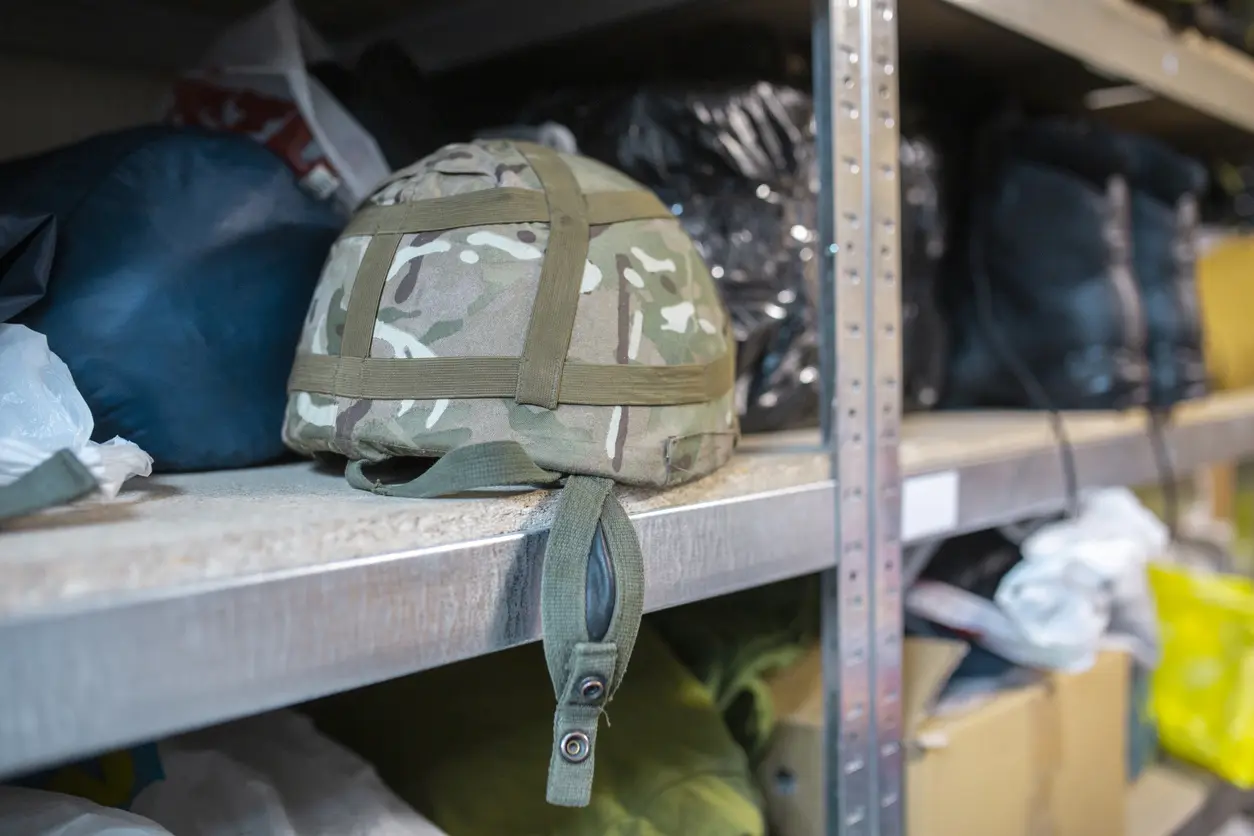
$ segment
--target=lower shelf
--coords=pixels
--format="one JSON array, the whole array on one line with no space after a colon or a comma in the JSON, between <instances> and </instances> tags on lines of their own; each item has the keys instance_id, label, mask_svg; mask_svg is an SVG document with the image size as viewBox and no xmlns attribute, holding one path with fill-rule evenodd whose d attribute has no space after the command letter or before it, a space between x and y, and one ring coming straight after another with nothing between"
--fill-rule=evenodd
<instances>
[{"instance_id":1,"label":"lower shelf","mask_svg":"<svg viewBox=\"0 0 1254 836\"><path fill-rule=\"evenodd\" d=\"M1232 820L1254 808L1254 793L1244 792L1197 770L1173 765L1159 765L1147 769L1129 790L1127 798L1126 836L1231 836L1225 828Z\"/></svg>"},{"instance_id":2,"label":"lower shelf","mask_svg":"<svg viewBox=\"0 0 1254 836\"><path fill-rule=\"evenodd\" d=\"M494 499L415 501L380 498L353 490L338 476L298 464L253 470L154 478L113 505L86 504L24 520L0 536L0 683L0 777L107 748L293 703L534 640L539 636L539 562L554 497L541 493ZM728 467L697 483L667 492L626 491L623 500L637 525L647 561L646 607L655 610L832 567L835 491L814 433L752 438ZM1026 513L1058 509L1063 499L1058 455L1048 422L1039 414L918 415L906 420L900 458L904 474L902 540L915 541L1009 521ZM1131 484L1156 478L1143 419L1135 416L1077 415L1067 420L1083 485ZM1178 470L1254 452L1254 393L1220 396L1180 410L1170 437Z\"/></svg>"}]
</instances>

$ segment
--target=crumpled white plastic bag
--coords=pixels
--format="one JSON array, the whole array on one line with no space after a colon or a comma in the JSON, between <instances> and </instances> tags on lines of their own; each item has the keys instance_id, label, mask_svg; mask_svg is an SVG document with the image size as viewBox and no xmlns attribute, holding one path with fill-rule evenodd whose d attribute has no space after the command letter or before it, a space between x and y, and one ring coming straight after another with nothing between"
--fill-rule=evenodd
<instances>
[{"instance_id":1,"label":"crumpled white plastic bag","mask_svg":"<svg viewBox=\"0 0 1254 836\"><path fill-rule=\"evenodd\" d=\"M998 587L995 601L1030 642L1042 647L1089 645L1095 650L1108 633L1124 641L1142 667L1154 667L1158 657L1158 636L1156 612L1147 577L1147 566L1162 556L1170 539L1165 525L1126 488L1096 490L1083 497L1077 517L1044 526L1025 538L1021 545L1022 561L1009 572Z\"/></svg>"},{"instance_id":2,"label":"crumpled white plastic bag","mask_svg":"<svg viewBox=\"0 0 1254 836\"><path fill-rule=\"evenodd\" d=\"M69 449L96 477L102 494L110 499L116 496L124 481L134 476L149 476L152 471L152 458L135 444L117 437L103 444L90 441L95 424L90 409L75 385L68 367L49 348L45 337L23 325L0 323L0 486L10 484L61 449Z\"/></svg>"},{"instance_id":3,"label":"crumpled white plastic bag","mask_svg":"<svg viewBox=\"0 0 1254 836\"><path fill-rule=\"evenodd\" d=\"M1158 637L1156 613L1147 578L1148 563L1162 558L1169 536L1164 524L1125 488L1092 491L1082 496L1077 517L1030 528L1004 527L999 530L1009 540L1018 544L1020 559L1001 578L992 599L943 582L925 579L913 585L906 595L907 612L978 637L978 644L1022 666L1077 672L1091 667L1100 649L1114 644L1129 651L1140 666L1151 668L1157 664Z\"/></svg>"},{"instance_id":4,"label":"crumpled white plastic bag","mask_svg":"<svg viewBox=\"0 0 1254 836\"><path fill-rule=\"evenodd\" d=\"M0 833L15 836L172 836L170 831L140 816L120 810L101 806L82 798L53 792L18 787L0 786Z\"/></svg>"},{"instance_id":5,"label":"crumpled white plastic bag","mask_svg":"<svg viewBox=\"0 0 1254 836\"><path fill-rule=\"evenodd\" d=\"M1000 603L958 587L940 581L922 580L912 586L906 596L906 606L909 613L972 636L980 646L1014 663L1025 667L1074 672L1080 672L1090 667L1095 659L1101 631L1059 629L1046 638L1027 618L1011 614Z\"/></svg>"},{"instance_id":6,"label":"crumpled white plastic bag","mask_svg":"<svg viewBox=\"0 0 1254 836\"><path fill-rule=\"evenodd\" d=\"M388 789L366 761L318 732L308 717L289 710L270 713L166 740L158 745L165 778L142 789L130 809L154 820L181 836L422 836L442 836L441 832Z\"/></svg>"}]
</instances>

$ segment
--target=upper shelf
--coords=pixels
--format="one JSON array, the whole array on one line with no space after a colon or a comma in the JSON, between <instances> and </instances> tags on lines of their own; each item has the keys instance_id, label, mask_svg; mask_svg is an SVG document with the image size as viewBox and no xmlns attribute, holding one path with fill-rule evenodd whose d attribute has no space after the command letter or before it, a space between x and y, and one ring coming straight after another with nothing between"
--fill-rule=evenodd
<instances>
[{"instance_id":1,"label":"upper shelf","mask_svg":"<svg viewBox=\"0 0 1254 836\"><path fill-rule=\"evenodd\" d=\"M1127 126L1162 133L1195 131L1207 123L1188 118L1188 111L1241 130L1246 136L1254 131L1254 59L1220 42L1209 39L1192 30L1175 33L1158 13L1127 0L901 0L902 52L932 51L955 55L1014 79L1015 88L1029 88L1045 101L1065 99L1080 91L1076 86L1094 88L1131 83L1176 105L1164 114L1161 107L1146 117L1145 103L1130 95L1122 106L1109 108L1116 121L1124 110L1135 114ZM1032 48L1033 43L1073 59L1089 72L1080 74L1048 62ZM1045 65L1054 67L1051 72L1040 72ZM1097 99L1088 106L1102 108Z\"/></svg>"},{"instance_id":2,"label":"upper shelf","mask_svg":"<svg viewBox=\"0 0 1254 836\"><path fill-rule=\"evenodd\" d=\"M691 4L697 0L456 0L293 0L300 11L323 36L348 53L375 40L391 39L406 46L416 63L424 70L439 71L628 19ZM162 72L182 69L195 60L224 26L267 5L272 0L109 0L47 0L37 3L7 3L0 33L0 48L47 55L66 60L110 64Z\"/></svg>"},{"instance_id":3,"label":"upper shelf","mask_svg":"<svg viewBox=\"0 0 1254 836\"><path fill-rule=\"evenodd\" d=\"M25 520L0 538L0 777L67 758L300 701L533 640L539 636L539 560L554 498L541 492L509 498L425 501L382 498L351 490L339 476L297 464L255 470L154 478L115 504L85 504ZM726 468L694 484L666 492L627 491L622 495L640 533L647 564L646 606L650 611L834 566L834 494L826 456L805 433L753 438ZM904 540L915 541L1006 522L1031 512L1056 510L1063 502L1058 454L1047 421L1039 414L926 414L906 419L902 443ZM1135 415L1074 415L1068 422L1083 486L1142 483L1156 478L1143 418ZM1254 452L1253 392L1216 397L1180 410L1169 436L1178 470Z\"/></svg>"}]
</instances>

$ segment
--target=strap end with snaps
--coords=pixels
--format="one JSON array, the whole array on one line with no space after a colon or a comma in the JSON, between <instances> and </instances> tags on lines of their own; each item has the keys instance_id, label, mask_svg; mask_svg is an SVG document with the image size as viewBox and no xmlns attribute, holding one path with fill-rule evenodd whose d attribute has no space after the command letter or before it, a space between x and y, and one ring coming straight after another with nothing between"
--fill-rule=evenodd
<instances>
[{"instance_id":1,"label":"strap end with snaps","mask_svg":"<svg viewBox=\"0 0 1254 836\"><path fill-rule=\"evenodd\" d=\"M600 716L611 695L610 691L617 659L617 648L613 643L589 642L576 644L570 658L567 681L558 699L554 722L554 740L548 777L547 801L557 806L582 807L590 803L595 761L595 748Z\"/></svg>"}]
</instances>

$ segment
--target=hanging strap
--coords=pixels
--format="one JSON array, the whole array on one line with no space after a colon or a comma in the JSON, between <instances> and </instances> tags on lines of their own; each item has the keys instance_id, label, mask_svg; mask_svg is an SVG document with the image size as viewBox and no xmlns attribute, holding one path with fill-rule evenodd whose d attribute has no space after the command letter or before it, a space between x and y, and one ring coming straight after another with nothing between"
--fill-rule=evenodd
<instances>
[{"instance_id":1,"label":"hanging strap","mask_svg":"<svg viewBox=\"0 0 1254 836\"><path fill-rule=\"evenodd\" d=\"M635 643L643 613L644 565L638 539L630 519L612 492L612 479L569 475L564 487L544 551L541 588L541 618L545 656L557 703L546 799L554 805L578 807L589 804L594 771L596 738L601 714L621 683ZM354 487L390 496L431 498L491 487L528 486L556 486L561 475L538 467L517 442L490 442L458 448L444 456L423 474L404 484L383 484L366 477L361 461L350 462L345 475Z\"/></svg>"},{"instance_id":2,"label":"hanging strap","mask_svg":"<svg viewBox=\"0 0 1254 836\"><path fill-rule=\"evenodd\" d=\"M0 520L17 517L47 508L69 503L90 493L98 488L98 482L87 467L68 450L62 449L8 485L0 488Z\"/></svg>"},{"instance_id":3,"label":"hanging strap","mask_svg":"<svg viewBox=\"0 0 1254 836\"><path fill-rule=\"evenodd\" d=\"M577 807L589 804L594 770L595 743L601 714L621 683L637 637L643 611L644 583L643 559L634 528L611 490L612 480L572 475L567 481L546 549L541 594L541 611L546 659L557 702L546 799L554 805ZM598 628L596 608L588 606L590 567L596 568L596 555L607 554L611 575L612 615L607 626Z\"/></svg>"}]
</instances>

